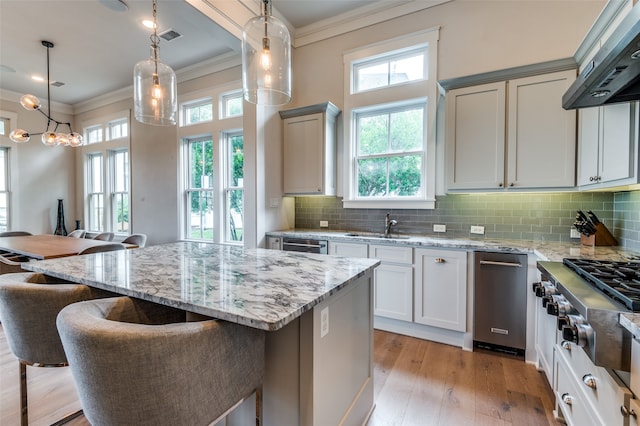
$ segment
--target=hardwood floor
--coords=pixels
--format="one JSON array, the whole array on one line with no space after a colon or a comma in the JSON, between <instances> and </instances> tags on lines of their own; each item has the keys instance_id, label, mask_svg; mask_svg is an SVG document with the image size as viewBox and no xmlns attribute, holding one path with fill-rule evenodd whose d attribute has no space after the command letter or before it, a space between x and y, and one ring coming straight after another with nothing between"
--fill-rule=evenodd
<instances>
[{"instance_id":1,"label":"hardwood floor","mask_svg":"<svg viewBox=\"0 0 640 426\"><path fill-rule=\"evenodd\" d=\"M367 426L494 425L560 425L552 417L553 398L543 374L521 360L489 352L466 352L454 347L376 330L374 341L374 380L376 407ZM43 368L27 367L29 394L29 411L30 425L47 425L80 408L69 368ZM19 425L19 389L18 362L9 350L0 325L0 425L7 426ZM87 420L83 417L70 421L69 426L89 426Z\"/></svg>"}]
</instances>

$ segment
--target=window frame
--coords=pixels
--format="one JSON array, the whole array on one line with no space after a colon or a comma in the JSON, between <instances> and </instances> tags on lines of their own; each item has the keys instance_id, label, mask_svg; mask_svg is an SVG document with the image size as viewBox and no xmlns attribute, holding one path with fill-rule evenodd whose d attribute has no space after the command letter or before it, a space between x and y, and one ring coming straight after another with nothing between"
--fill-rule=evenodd
<instances>
[{"instance_id":1,"label":"window frame","mask_svg":"<svg viewBox=\"0 0 640 426\"><path fill-rule=\"evenodd\" d=\"M211 123L215 118L215 108L214 101L212 97L206 97L202 98L191 100L187 102L182 102L180 105L180 127L186 127L198 125L205 123ZM195 108L199 108L206 105L211 105L211 119L207 120L202 120L194 122L188 122L188 113L190 109Z\"/></svg>"},{"instance_id":2,"label":"window frame","mask_svg":"<svg viewBox=\"0 0 640 426\"><path fill-rule=\"evenodd\" d=\"M0 146L0 164L0 172L3 171L3 175L0 182L4 182L4 186L0 185L0 197L4 198L6 206L6 215L4 223L0 215L0 231L7 231L10 229L11 219L11 206L10 163L9 158L11 154L11 147Z\"/></svg>"},{"instance_id":3,"label":"window frame","mask_svg":"<svg viewBox=\"0 0 640 426\"><path fill-rule=\"evenodd\" d=\"M233 165L232 139L239 136L243 138L243 157L244 155L244 136L242 130L231 130L222 132L220 140L224 151L223 160L223 174L224 178L222 182L222 188L224 203L224 211L225 223L224 242L231 244L240 244L244 242L244 160L243 163L243 175L238 185L232 185L233 175ZM233 239L233 233L231 224L234 220L232 215L231 202L230 198L233 191L242 191L242 209L240 217L242 224L243 234L240 239ZM234 222L234 229L236 224Z\"/></svg>"},{"instance_id":4,"label":"window frame","mask_svg":"<svg viewBox=\"0 0 640 426\"><path fill-rule=\"evenodd\" d=\"M439 33L439 26L426 30L348 51L343 54L344 76L345 86L344 91L343 132L344 136L342 169L344 178L340 183L342 187L338 195L343 195L343 208L402 208L431 209L435 208L435 183L436 173L435 148L436 144L435 125L438 94L437 83L437 61ZM397 196L373 197L358 197L356 153L357 130L356 121L357 115L364 111L371 112L384 110L396 106L400 107L424 101L425 107L425 116L423 124L424 154L421 173L422 195L414 197ZM423 71L426 78L399 83L355 92L355 77L353 72L354 66L379 61L392 60L405 53L418 51L416 49L425 49L425 60L427 64Z\"/></svg>"},{"instance_id":5,"label":"window frame","mask_svg":"<svg viewBox=\"0 0 640 426\"><path fill-rule=\"evenodd\" d=\"M86 200L87 212L85 222L85 230L89 232L104 232L106 224L105 221L105 196L104 185L105 181L104 176L105 172L104 161L104 156L102 152L87 153L85 166L86 186ZM97 198L100 202L102 213L98 212L95 218L93 214L94 199ZM94 177L98 177L100 180L98 191L94 191L95 184ZM98 174L94 169L95 163L99 164L100 169ZM94 162L94 159L99 160Z\"/></svg>"}]
</instances>

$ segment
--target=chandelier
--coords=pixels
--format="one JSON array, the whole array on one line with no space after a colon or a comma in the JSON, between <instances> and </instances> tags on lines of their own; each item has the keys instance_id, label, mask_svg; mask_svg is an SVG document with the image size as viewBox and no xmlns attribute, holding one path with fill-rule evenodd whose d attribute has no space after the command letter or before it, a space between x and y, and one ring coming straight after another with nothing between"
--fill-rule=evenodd
<instances>
[{"instance_id":1,"label":"chandelier","mask_svg":"<svg viewBox=\"0 0 640 426\"><path fill-rule=\"evenodd\" d=\"M134 68L134 115L136 120L142 123L161 126L170 125L175 125L177 121L177 85L175 72L167 65L161 62L159 58L159 44L160 40L157 34L157 2L153 0L153 33L150 37L151 43L151 57L136 64Z\"/></svg>"},{"instance_id":2,"label":"chandelier","mask_svg":"<svg viewBox=\"0 0 640 426\"><path fill-rule=\"evenodd\" d=\"M251 103L265 105L280 105L288 103L291 99L291 44L289 30L280 20L272 16L271 0L262 0L261 7L261 15L250 19L243 28L242 51L242 74L244 99Z\"/></svg>"},{"instance_id":3,"label":"chandelier","mask_svg":"<svg viewBox=\"0 0 640 426\"><path fill-rule=\"evenodd\" d=\"M10 134L10 138L13 142L20 143L28 142L31 136L40 135L42 143L48 146L68 146L77 147L83 145L83 137L72 130L71 123L58 121L51 116L51 103L50 88L51 84L50 77L50 69L49 50L54 47L54 43L42 40L41 43L47 50L47 112L42 111L42 104L37 96L30 94L25 94L20 99L20 103L26 110L37 110L47 118L47 124L44 132L32 133L22 129L15 129ZM69 133L57 132L60 125L67 126Z\"/></svg>"}]
</instances>

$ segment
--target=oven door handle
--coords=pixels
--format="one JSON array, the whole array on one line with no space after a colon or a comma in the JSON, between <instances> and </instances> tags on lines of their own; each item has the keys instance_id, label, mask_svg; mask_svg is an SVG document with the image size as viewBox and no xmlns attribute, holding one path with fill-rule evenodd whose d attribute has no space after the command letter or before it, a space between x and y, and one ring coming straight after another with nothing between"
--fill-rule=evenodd
<instances>
[{"instance_id":1,"label":"oven door handle","mask_svg":"<svg viewBox=\"0 0 640 426\"><path fill-rule=\"evenodd\" d=\"M292 246L303 247L316 248L320 248L324 247L324 245L316 244L318 245L310 244L306 244L289 242L285 242L284 244L283 242L283 246Z\"/></svg>"},{"instance_id":2,"label":"oven door handle","mask_svg":"<svg viewBox=\"0 0 640 426\"><path fill-rule=\"evenodd\" d=\"M487 261L481 260L480 263L482 265L504 266L509 267L521 267L523 266L519 263L506 262L492 261Z\"/></svg>"}]
</instances>

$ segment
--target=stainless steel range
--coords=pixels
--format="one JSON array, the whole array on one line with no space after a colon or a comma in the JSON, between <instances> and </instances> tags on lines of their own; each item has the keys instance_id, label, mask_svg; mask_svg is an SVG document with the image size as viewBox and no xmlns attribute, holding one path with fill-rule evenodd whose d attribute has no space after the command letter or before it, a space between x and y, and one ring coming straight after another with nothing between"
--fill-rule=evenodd
<instances>
[{"instance_id":1,"label":"stainless steel range","mask_svg":"<svg viewBox=\"0 0 640 426\"><path fill-rule=\"evenodd\" d=\"M557 316L558 329L562 331L562 338L582 347L596 366L625 371L630 371L631 347L632 335L619 324L619 313L638 311L640 307L640 262L617 262L583 259L564 259L562 263L556 262L538 262L538 268L553 285L544 290L543 302L549 314ZM634 280L638 280L636 285L639 291L632 290ZM543 292L541 288L536 294Z\"/></svg>"}]
</instances>

